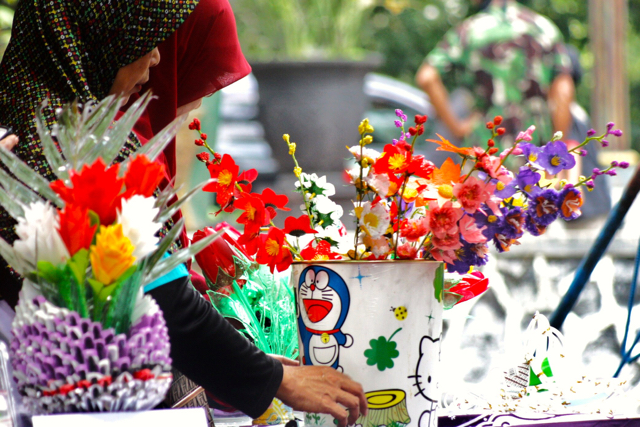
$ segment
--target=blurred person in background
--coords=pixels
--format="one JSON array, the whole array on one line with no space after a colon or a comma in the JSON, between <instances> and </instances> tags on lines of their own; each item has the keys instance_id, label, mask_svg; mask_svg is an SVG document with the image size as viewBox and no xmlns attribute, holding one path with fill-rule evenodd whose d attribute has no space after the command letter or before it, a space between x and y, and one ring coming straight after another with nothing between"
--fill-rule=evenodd
<instances>
[{"instance_id":1,"label":"blurred person in background","mask_svg":"<svg viewBox=\"0 0 640 427\"><path fill-rule=\"evenodd\" d=\"M506 131L503 141L514 141L517 134L532 125L536 126L538 138L549 137L556 131L562 131L565 136L569 135L572 124L570 106L574 96L575 89L571 74L571 63L565 49L560 31L550 20L519 4L514 0L471 0L473 4L480 6L480 11L447 32L442 41L428 54L416 75L416 84L426 92L438 115L454 137L462 138L464 145L485 145L489 135L484 124L498 115L502 116ZM441 77L453 81L455 87L464 87L470 91L474 100L473 111L466 117L462 118L452 109L448 94Z\"/></svg>"}]
</instances>

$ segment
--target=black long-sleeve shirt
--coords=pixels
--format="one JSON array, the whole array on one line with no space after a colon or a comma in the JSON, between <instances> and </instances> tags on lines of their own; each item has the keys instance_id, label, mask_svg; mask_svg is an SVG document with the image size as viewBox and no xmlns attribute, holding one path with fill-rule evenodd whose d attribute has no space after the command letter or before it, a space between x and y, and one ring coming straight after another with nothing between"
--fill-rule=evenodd
<instances>
[{"instance_id":1,"label":"black long-sleeve shirt","mask_svg":"<svg viewBox=\"0 0 640 427\"><path fill-rule=\"evenodd\" d=\"M171 356L173 360L173 366L193 381L200 385L220 399L254 418L264 413L275 396L282 380L283 370L281 363L262 352L237 331L204 299L192 287L188 278L183 277L147 292L155 299L162 310L167 324L171 345Z\"/></svg>"}]
</instances>

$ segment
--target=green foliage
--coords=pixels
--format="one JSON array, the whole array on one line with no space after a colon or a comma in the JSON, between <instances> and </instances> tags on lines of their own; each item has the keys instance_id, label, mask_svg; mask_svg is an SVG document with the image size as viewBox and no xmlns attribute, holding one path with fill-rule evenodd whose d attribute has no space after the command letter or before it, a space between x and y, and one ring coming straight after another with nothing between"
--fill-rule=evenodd
<instances>
[{"instance_id":1,"label":"green foliage","mask_svg":"<svg viewBox=\"0 0 640 427\"><path fill-rule=\"evenodd\" d=\"M237 18L238 31L243 50L250 58L263 60L284 59L344 58L350 59L364 56L361 47L361 29L366 10L361 2L352 0L231 0Z\"/></svg>"}]
</instances>

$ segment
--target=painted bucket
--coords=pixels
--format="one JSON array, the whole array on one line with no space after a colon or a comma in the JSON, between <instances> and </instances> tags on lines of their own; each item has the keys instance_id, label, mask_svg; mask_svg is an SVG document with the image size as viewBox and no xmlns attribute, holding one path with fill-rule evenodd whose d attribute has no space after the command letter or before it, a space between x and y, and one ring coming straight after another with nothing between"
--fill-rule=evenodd
<instances>
[{"instance_id":1,"label":"painted bucket","mask_svg":"<svg viewBox=\"0 0 640 427\"><path fill-rule=\"evenodd\" d=\"M358 419L356 424L363 427L415 427L437 426L436 411L440 397L438 387L438 368L442 330L443 264L436 262L418 261L326 261L322 262L295 262L292 268L291 283L295 291L301 356L302 364L328 366L344 372L363 385L369 407L369 415ZM335 427L333 417L324 414L306 413L305 425Z\"/></svg>"}]
</instances>

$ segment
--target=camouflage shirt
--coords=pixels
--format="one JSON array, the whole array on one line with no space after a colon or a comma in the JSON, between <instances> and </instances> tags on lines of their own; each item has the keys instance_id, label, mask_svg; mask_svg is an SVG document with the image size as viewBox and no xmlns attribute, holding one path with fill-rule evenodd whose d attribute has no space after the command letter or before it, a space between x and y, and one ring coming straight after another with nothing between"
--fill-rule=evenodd
<instances>
[{"instance_id":1,"label":"camouflage shirt","mask_svg":"<svg viewBox=\"0 0 640 427\"><path fill-rule=\"evenodd\" d=\"M547 100L547 96L551 83L558 74L571 72L570 59L566 53L560 31L550 20L515 2L508 2L505 6L493 3L485 10L471 17L447 32L444 38L425 60L439 71L445 81L470 90L475 100L475 109L485 115L486 121L491 120L496 115L503 115L507 135L503 140L512 142L516 134L534 124L537 130L536 135L550 137L553 131ZM467 145L485 143L489 135L482 121L465 141Z\"/></svg>"}]
</instances>

